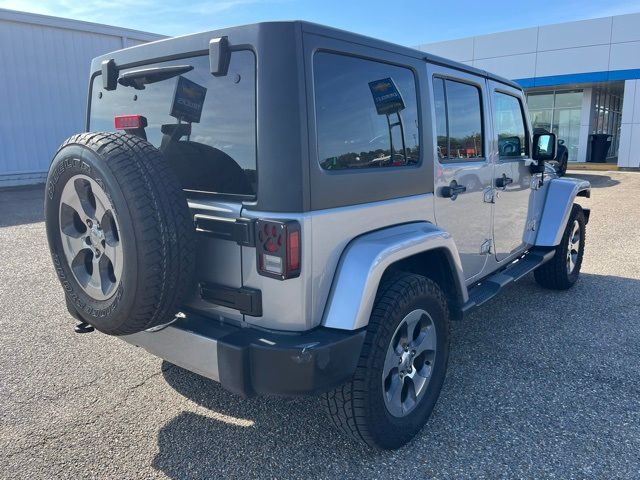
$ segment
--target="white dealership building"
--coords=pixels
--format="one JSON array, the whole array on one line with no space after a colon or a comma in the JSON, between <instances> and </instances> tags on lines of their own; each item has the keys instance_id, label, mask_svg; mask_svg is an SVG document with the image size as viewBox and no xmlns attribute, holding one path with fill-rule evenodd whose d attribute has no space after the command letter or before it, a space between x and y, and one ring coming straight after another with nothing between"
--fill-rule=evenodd
<instances>
[{"instance_id":1,"label":"white dealership building","mask_svg":"<svg viewBox=\"0 0 640 480\"><path fill-rule=\"evenodd\" d=\"M421 50L452 59L513 79L526 88L532 126L554 131L568 148L570 161L578 162L593 161L614 163L619 167L640 168L640 13L638 13L522 29L420 45ZM610 143L605 154L593 156L591 146L598 139Z\"/></svg>"},{"instance_id":2,"label":"white dealership building","mask_svg":"<svg viewBox=\"0 0 640 480\"><path fill-rule=\"evenodd\" d=\"M107 52L159 39L163 36L132 30L47 16L0 9L0 104L2 108L0 119L0 187L44 182L49 164L56 149L65 138L85 129L86 99L91 59Z\"/></svg>"}]
</instances>

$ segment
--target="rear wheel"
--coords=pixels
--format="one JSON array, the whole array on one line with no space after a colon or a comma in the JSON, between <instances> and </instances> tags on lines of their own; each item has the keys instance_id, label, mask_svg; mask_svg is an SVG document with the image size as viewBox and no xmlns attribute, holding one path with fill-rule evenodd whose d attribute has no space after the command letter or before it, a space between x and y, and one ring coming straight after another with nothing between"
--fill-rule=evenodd
<instances>
[{"instance_id":1,"label":"rear wheel","mask_svg":"<svg viewBox=\"0 0 640 480\"><path fill-rule=\"evenodd\" d=\"M582 209L579 205L574 204L562 238L560 243L555 249L555 254L552 260L544 264L534 271L534 277L538 284L546 288L560 290L565 290L573 286L578 279L582 263L585 244L585 217Z\"/></svg>"},{"instance_id":2,"label":"rear wheel","mask_svg":"<svg viewBox=\"0 0 640 480\"><path fill-rule=\"evenodd\" d=\"M422 276L408 273L400 273L389 278L382 284L369 322L367 334L358 366L352 380L324 396L325 407L334 424L341 430L358 440L376 448L391 449L399 448L413 438L427 421L434 407L444 381L449 351L449 330L447 302L443 293L437 284Z\"/></svg>"}]
</instances>

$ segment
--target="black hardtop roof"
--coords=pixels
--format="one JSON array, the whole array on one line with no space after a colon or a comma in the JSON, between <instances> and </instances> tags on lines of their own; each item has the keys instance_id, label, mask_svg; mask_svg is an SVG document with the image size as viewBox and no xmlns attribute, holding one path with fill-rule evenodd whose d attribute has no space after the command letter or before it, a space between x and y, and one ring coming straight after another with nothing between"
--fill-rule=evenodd
<instances>
[{"instance_id":1,"label":"black hardtop roof","mask_svg":"<svg viewBox=\"0 0 640 480\"><path fill-rule=\"evenodd\" d=\"M306 21L295 20L285 21L262 22L196 33L178 37L173 37L139 45L100 56L93 59L92 64L92 73L100 70L101 61L115 57L119 65L133 66L140 62L140 58L151 59L179 56L179 50L205 53L210 39L226 35L232 43L235 36L257 36L271 29L279 29L283 27L296 27L305 32L380 49L404 55L497 81L521 90L520 85L510 80L480 69L409 47L351 32Z\"/></svg>"},{"instance_id":2,"label":"black hardtop roof","mask_svg":"<svg viewBox=\"0 0 640 480\"><path fill-rule=\"evenodd\" d=\"M518 84L510 80L487 71L413 48L400 45L390 42L359 34L331 27L304 21L300 21L303 31L321 35L325 35L354 43L363 44L424 60L428 62L448 67L501 82L519 89L523 88Z\"/></svg>"}]
</instances>

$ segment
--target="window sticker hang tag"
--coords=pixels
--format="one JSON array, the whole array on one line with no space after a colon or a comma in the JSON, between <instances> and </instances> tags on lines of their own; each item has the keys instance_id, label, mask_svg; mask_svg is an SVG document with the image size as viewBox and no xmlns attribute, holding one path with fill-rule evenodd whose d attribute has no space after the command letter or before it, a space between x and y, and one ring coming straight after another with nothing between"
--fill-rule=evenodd
<instances>
[{"instance_id":1,"label":"window sticker hang tag","mask_svg":"<svg viewBox=\"0 0 640 480\"><path fill-rule=\"evenodd\" d=\"M388 77L386 78L370 82L369 83L369 87L371 91L378 115L386 115L401 112L405 107L405 103L395 83L392 78Z\"/></svg>"},{"instance_id":2,"label":"window sticker hang tag","mask_svg":"<svg viewBox=\"0 0 640 480\"><path fill-rule=\"evenodd\" d=\"M170 115L180 120L191 123L199 123L201 116L205 99L207 88L200 85L184 77L180 76L177 81L173 100L171 108Z\"/></svg>"}]
</instances>

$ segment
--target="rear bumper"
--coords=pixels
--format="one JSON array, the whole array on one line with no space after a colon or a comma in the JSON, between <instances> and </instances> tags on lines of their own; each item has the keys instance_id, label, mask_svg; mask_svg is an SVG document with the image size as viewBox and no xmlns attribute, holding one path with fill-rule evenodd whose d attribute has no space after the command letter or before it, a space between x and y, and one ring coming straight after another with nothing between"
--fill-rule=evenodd
<instances>
[{"instance_id":1,"label":"rear bumper","mask_svg":"<svg viewBox=\"0 0 640 480\"><path fill-rule=\"evenodd\" d=\"M220 382L225 389L244 396L259 394L275 394L294 395L319 393L330 389L349 379L355 371L365 335L363 330L354 332L323 328L319 328L303 333L282 333L230 326L211 319L197 316L190 316L178 320L161 330L153 332L147 331L121 337L125 341L144 348L151 353L181 367Z\"/></svg>"}]
</instances>

